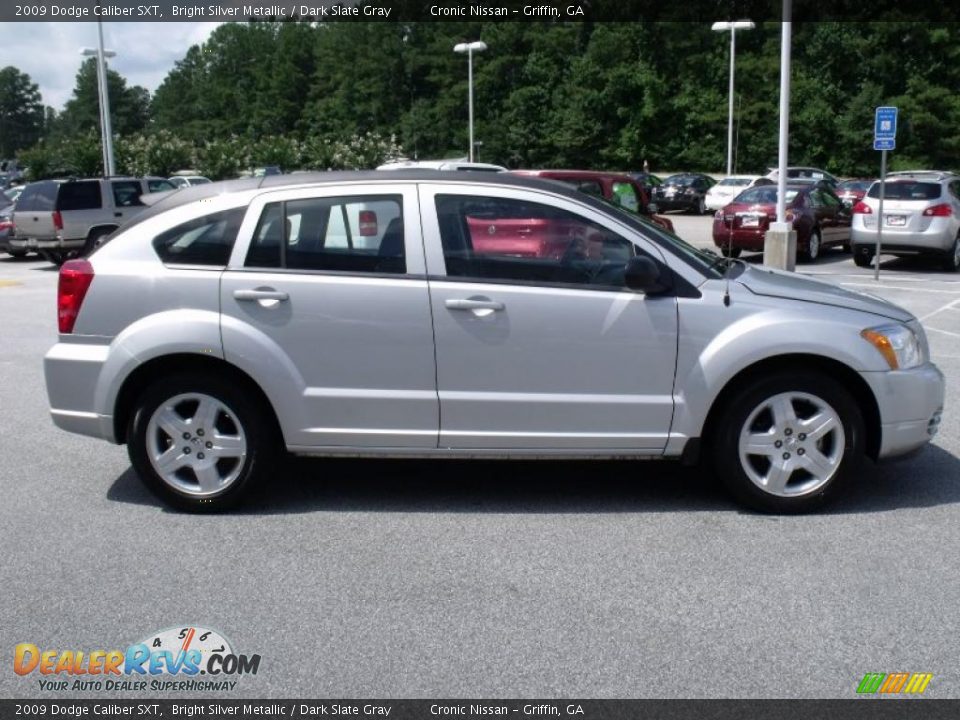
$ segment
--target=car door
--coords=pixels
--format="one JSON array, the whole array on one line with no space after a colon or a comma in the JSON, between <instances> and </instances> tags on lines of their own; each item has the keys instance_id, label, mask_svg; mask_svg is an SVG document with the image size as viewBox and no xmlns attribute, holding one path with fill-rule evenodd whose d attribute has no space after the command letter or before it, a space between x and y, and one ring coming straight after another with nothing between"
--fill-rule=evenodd
<instances>
[{"instance_id":1,"label":"car door","mask_svg":"<svg viewBox=\"0 0 960 720\"><path fill-rule=\"evenodd\" d=\"M603 213L571 200L531 190L495 186L423 185L420 193L437 359L437 384L441 411L440 448L657 454L663 450L670 430L677 336L677 298L646 296L623 288L624 264L638 252L663 261L657 249ZM502 252L476 251L477 215L495 223L498 216L525 216L551 228L543 240L551 245L564 244L563 252L521 257Z\"/></svg>"},{"instance_id":2,"label":"car door","mask_svg":"<svg viewBox=\"0 0 960 720\"><path fill-rule=\"evenodd\" d=\"M840 203L833 204L831 194L823 188L817 187L812 189L810 193L817 224L820 228L822 244L827 245L842 241L838 236L840 231L839 224L839 213Z\"/></svg>"},{"instance_id":3,"label":"car door","mask_svg":"<svg viewBox=\"0 0 960 720\"><path fill-rule=\"evenodd\" d=\"M223 345L226 358L258 377L278 406L287 445L305 448L324 447L436 448L439 425L432 329L415 186L394 183L276 190L258 196L251 204L220 289Z\"/></svg>"}]
</instances>

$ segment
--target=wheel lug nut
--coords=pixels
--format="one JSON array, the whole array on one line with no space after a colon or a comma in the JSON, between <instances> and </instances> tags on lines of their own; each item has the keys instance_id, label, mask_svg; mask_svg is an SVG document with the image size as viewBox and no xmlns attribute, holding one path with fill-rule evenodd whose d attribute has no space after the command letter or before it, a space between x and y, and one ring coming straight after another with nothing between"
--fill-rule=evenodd
<instances>
[{"instance_id":1,"label":"wheel lug nut","mask_svg":"<svg viewBox=\"0 0 960 720\"><path fill-rule=\"evenodd\" d=\"M190 439L190 435L189 432L184 432L182 436L184 438L182 439L188 440Z\"/></svg>"},{"instance_id":2,"label":"wheel lug nut","mask_svg":"<svg viewBox=\"0 0 960 720\"><path fill-rule=\"evenodd\" d=\"M204 453L203 452L199 452L201 453L198 453L197 457L199 460L203 460L205 457Z\"/></svg>"},{"instance_id":3,"label":"wheel lug nut","mask_svg":"<svg viewBox=\"0 0 960 720\"><path fill-rule=\"evenodd\" d=\"M202 437L204 435L204 431L202 428L197 430L197 435Z\"/></svg>"},{"instance_id":4,"label":"wheel lug nut","mask_svg":"<svg viewBox=\"0 0 960 720\"><path fill-rule=\"evenodd\" d=\"M782 441L778 440L776 441L775 442L775 447L778 448L782 447L783 443Z\"/></svg>"},{"instance_id":5,"label":"wheel lug nut","mask_svg":"<svg viewBox=\"0 0 960 720\"><path fill-rule=\"evenodd\" d=\"M804 433L800 433L798 436L799 440L801 441L805 441L807 436Z\"/></svg>"},{"instance_id":6,"label":"wheel lug nut","mask_svg":"<svg viewBox=\"0 0 960 720\"><path fill-rule=\"evenodd\" d=\"M784 452L782 456L785 461L791 457L789 452Z\"/></svg>"},{"instance_id":7,"label":"wheel lug nut","mask_svg":"<svg viewBox=\"0 0 960 720\"><path fill-rule=\"evenodd\" d=\"M803 448L799 448L797 451L798 455L802 455L801 456L805 454L805 450Z\"/></svg>"},{"instance_id":8,"label":"wheel lug nut","mask_svg":"<svg viewBox=\"0 0 960 720\"><path fill-rule=\"evenodd\" d=\"M208 449L212 449L213 445L212 442L208 441L205 444L206 448Z\"/></svg>"},{"instance_id":9,"label":"wheel lug nut","mask_svg":"<svg viewBox=\"0 0 960 720\"><path fill-rule=\"evenodd\" d=\"M792 435L792 429L788 428L786 430L785 428L784 434L788 436Z\"/></svg>"},{"instance_id":10,"label":"wheel lug nut","mask_svg":"<svg viewBox=\"0 0 960 720\"><path fill-rule=\"evenodd\" d=\"M184 447L183 450L184 454L190 454L191 452L191 451L190 447Z\"/></svg>"}]
</instances>

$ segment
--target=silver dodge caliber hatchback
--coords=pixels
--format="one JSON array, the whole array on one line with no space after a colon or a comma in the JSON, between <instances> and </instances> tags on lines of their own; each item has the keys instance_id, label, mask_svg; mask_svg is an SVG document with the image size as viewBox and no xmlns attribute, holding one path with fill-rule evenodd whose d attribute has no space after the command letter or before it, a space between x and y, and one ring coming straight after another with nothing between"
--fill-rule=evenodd
<instances>
[{"instance_id":1,"label":"silver dodge caliber hatchback","mask_svg":"<svg viewBox=\"0 0 960 720\"><path fill-rule=\"evenodd\" d=\"M256 484L275 479L278 454L521 458L675 458L712 465L736 499L755 509L791 513L816 508L856 473L860 459L895 456L925 445L938 430L945 380L929 359L926 336L918 320L896 305L822 282L719 258L696 249L642 219L558 183L491 173L399 171L262 177L179 190L156 202L88 258L64 264L58 286L59 341L44 358L53 421L66 430L128 445L132 465L148 487L172 505L193 511L229 508Z\"/></svg>"}]
</instances>

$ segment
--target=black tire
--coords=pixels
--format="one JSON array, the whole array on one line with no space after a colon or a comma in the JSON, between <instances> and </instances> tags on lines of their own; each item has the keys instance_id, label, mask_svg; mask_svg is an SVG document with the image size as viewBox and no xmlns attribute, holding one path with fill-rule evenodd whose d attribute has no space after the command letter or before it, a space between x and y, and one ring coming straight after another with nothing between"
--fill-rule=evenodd
<instances>
[{"instance_id":1,"label":"black tire","mask_svg":"<svg viewBox=\"0 0 960 720\"><path fill-rule=\"evenodd\" d=\"M691 207L692 212L697 215L704 215L709 211L707 207L706 208L705 197L700 197L696 204Z\"/></svg>"},{"instance_id":2,"label":"black tire","mask_svg":"<svg viewBox=\"0 0 960 720\"><path fill-rule=\"evenodd\" d=\"M91 232L86 241L82 250L79 255L81 257L87 257L93 253L100 245L105 237L112 233L114 230L106 229L99 229Z\"/></svg>"},{"instance_id":3,"label":"black tire","mask_svg":"<svg viewBox=\"0 0 960 720\"><path fill-rule=\"evenodd\" d=\"M819 228L812 229L808 240L806 249L800 254L800 259L806 263L813 263L819 258L822 250L822 237Z\"/></svg>"},{"instance_id":4,"label":"black tire","mask_svg":"<svg viewBox=\"0 0 960 720\"><path fill-rule=\"evenodd\" d=\"M711 441L712 458L722 481L730 493L743 505L758 511L785 514L807 512L818 509L837 494L862 464L865 444L865 427L861 411L853 397L840 383L821 373L800 370L781 372L754 380L738 390L725 405L717 420ZM793 495L776 494L763 488L748 475L748 471L756 476L765 471L770 478L773 474L773 460L765 470L756 456L748 454L747 460L741 460L740 443L741 432L752 415L769 399L788 393L804 395L792 405L799 420L805 418L806 407L816 407L807 403L806 397L811 397L833 410L842 428L842 448L839 432L832 430L820 440L811 440L802 435L803 424L794 420L793 433L770 431L761 426L757 431L780 443L773 452L779 455L782 451L783 465L800 463L803 455L812 460L814 450L835 461L834 470L820 484L801 466L783 473L786 478L784 491ZM764 420L762 411L753 422L762 424Z\"/></svg>"},{"instance_id":5,"label":"black tire","mask_svg":"<svg viewBox=\"0 0 960 720\"><path fill-rule=\"evenodd\" d=\"M68 258L68 253L64 251L40 251L40 255L49 262L59 267L63 265Z\"/></svg>"},{"instance_id":6,"label":"black tire","mask_svg":"<svg viewBox=\"0 0 960 720\"><path fill-rule=\"evenodd\" d=\"M10 256L16 259L21 259L27 256L28 251L22 250L16 250L8 249L7 251Z\"/></svg>"},{"instance_id":7,"label":"black tire","mask_svg":"<svg viewBox=\"0 0 960 720\"><path fill-rule=\"evenodd\" d=\"M720 247L721 253L724 257L730 257L737 258L741 256L742 250L741 248Z\"/></svg>"},{"instance_id":8,"label":"black tire","mask_svg":"<svg viewBox=\"0 0 960 720\"><path fill-rule=\"evenodd\" d=\"M134 470L150 491L171 507L190 512L220 512L234 507L258 485L275 466L282 452L280 434L276 427L271 410L248 391L227 379L207 374L190 373L174 375L160 380L148 387L137 401L131 414L127 430L128 454ZM224 413L218 422L237 428L246 443L246 454L231 467L237 476L222 489L202 496L176 487L157 472L150 458L150 446L147 436L151 417L163 405L176 396L199 394L215 399L229 409L229 414ZM196 449L193 454L197 459L204 450L202 439L166 436L177 442ZM193 474L197 494L201 491L198 476ZM189 482L190 470L185 476Z\"/></svg>"},{"instance_id":9,"label":"black tire","mask_svg":"<svg viewBox=\"0 0 960 720\"><path fill-rule=\"evenodd\" d=\"M873 251L867 245L853 246L853 259L856 266L861 267L870 267L873 260Z\"/></svg>"},{"instance_id":10,"label":"black tire","mask_svg":"<svg viewBox=\"0 0 960 720\"><path fill-rule=\"evenodd\" d=\"M951 272L956 272L960 271L960 234L955 239L952 247L944 253L941 264L944 271Z\"/></svg>"}]
</instances>

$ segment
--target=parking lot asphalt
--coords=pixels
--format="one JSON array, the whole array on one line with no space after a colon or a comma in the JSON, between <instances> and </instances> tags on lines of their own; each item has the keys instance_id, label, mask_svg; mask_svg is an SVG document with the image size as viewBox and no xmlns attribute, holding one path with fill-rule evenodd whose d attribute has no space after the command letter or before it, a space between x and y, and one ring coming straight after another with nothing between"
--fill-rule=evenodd
<instances>
[{"instance_id":1,"label":"parking lot asphalt","mask_svg":"<svg viewBox=\"0 0 960 720\"><path fill-rule=\"evenodd\" d=\"M244 511L209 517L172 513L155 501L133 476L123 448L58 431L48 418L40 359L55 339L55 272L44 262L0 257L0 520L2 535L0 645L10 658L15 644L28 641L46 649L120 649L161 629L193 623L223 631L238 652L263 656L258 675L239 678L232 697L852 697L865 672L931 672L927 697L960 697L958 642L960 595L960 428L957 385L960 378L960 278L897 259L883 263L881 283L834 250L819 262L798 270L890 298L914 311L928 329L934 359L948 377L947 406L941 431L933 444L913 458L866 468L856 487L825 513L798 517L756 516L731 503L702 473L659 462L295 461L277 469L275 489ZM0 697L58 697L39 688L37 675L19 678L8 667L0 676ZM699 244L709 239L709 219L671 215L680 234ZM109 695L71 692L68 697Z\"/></svg>"}]
</instances>

